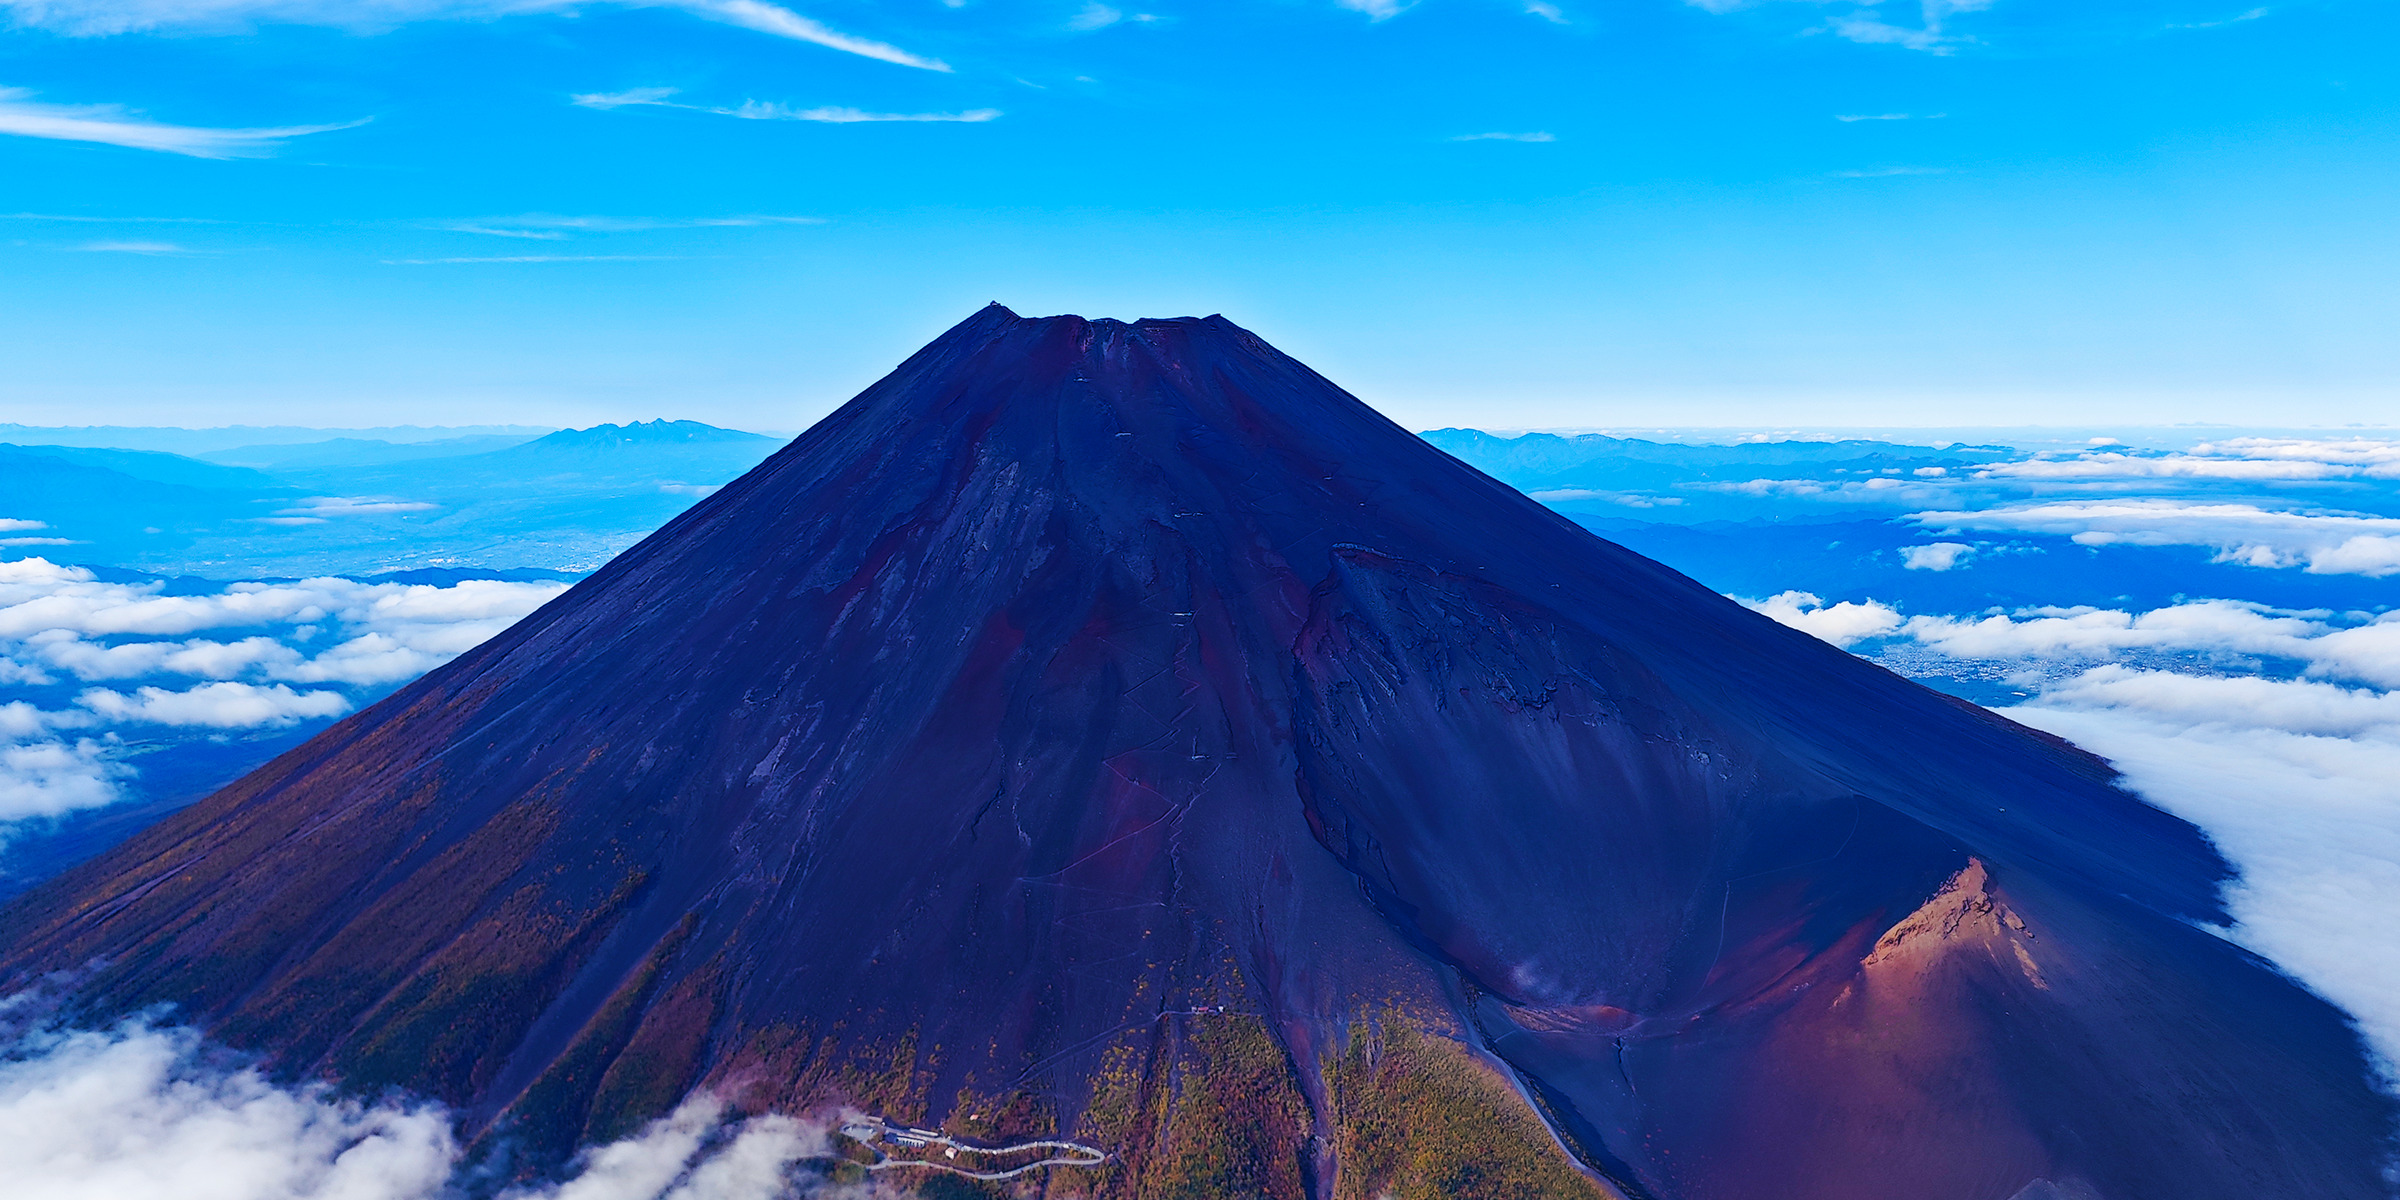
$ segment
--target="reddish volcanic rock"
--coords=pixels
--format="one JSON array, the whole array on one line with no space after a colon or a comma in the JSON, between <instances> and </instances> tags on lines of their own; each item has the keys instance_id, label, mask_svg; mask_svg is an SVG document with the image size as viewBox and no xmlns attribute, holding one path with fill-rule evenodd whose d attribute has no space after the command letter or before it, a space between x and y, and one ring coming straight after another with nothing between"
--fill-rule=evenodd
<instances>
[{"instance_id":1,"label":"reddish volcanic rock","mask_svg":"<svg viewBox=\"0 0 2400 1200\"><path fill-rule=\"evenodd\" d=\"M1556 1156L1532 1114L1625 1195L1697 1200L2378 1197L2391 1117L2342 1015L2192 921L2219 921L2225 865L2195 830L2125 794L2100 761L1777 625L1583 530L1432 448L1224 319L1131 322L1020 318L995 305L956 328L774 456L507 633L0 914L0 966L15 976L89 966L78 1001L95 1013L166 1001L288 1071L415 1088L457 1104L472 1131L544 1154L621 1131L707 1083L758 1109L848 1101L899 1114L1118 1138L1111 1194L1163 1195L1170 1179L1274 1195L1363 1195L1395 1137L1509 1140L1524 1173ZM1406 1079L1346 1050L1394 1020L1461 1040L1463 1068L1397 1030ZM1401 1128L1396 1099L1468 1126ZM1228 1154L1248 1175L1205 1175Z\"/></svg>"}]
</instances>

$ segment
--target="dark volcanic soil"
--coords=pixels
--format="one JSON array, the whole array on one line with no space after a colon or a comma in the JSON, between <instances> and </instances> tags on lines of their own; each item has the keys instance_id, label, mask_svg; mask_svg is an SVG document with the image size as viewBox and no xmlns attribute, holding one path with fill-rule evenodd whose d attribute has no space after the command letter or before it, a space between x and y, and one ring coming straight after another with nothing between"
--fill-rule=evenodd
<instances>
[{"instance_id":1,"label":"dark volcanic soil","mask_svg":"<svg viewBox=\"0 0 2400 1200\"><path fill-rule=\"evenodd\" d=\"M1122 1155L1092 1186L1111 1195L1565 1194L1582 1187L1532 1115L1625 1194L1681 1200L2376 1197L2391 1117L2340 1014L2192 922L2219 921L2224 864L2194 829L2124 794L2100 761L1788 630L1607 542L1444 455L1222 318L1136 322L1020 318L995 305L957 327L794 443L515 628L213 797L0 911L0 971L91 968L79 996L94 1013L167 1000L288 1071L420 1089L457 1105L471 1130L536 1162L658 1114L703 1082L756 1109L846 1102L969 1132L1072 1132Z\"/></svg>"}]
</instances>

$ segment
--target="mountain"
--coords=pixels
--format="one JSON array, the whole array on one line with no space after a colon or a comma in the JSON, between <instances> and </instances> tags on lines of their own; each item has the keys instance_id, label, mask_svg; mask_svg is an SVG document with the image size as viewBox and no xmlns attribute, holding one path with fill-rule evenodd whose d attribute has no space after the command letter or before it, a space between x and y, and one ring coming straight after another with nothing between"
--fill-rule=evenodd
<instances>
[{"instance_id":1,"label":"mountain","mask_svg":"<svg viewBox=\"0 0 2400 1200\"><path fill-rule=\"evenodd\" d=\"M270 491L283 487L280 481L253 470L165 452L49 445L5 446L0 449L44 456L84 466L94 467L145 481L217 490Z\"/></svg>"},{"instance_id":2,"label":"mountain","mask_svg":"<svg viewBox=\"0 0 2400 1200\"><path fill-rule=\"evenodd\" d=\"M850 1107L981 1138L1068 1136L1116 1156L1096 1173L1055 1167L1050 1189L1118 1197L1643 1197L1680 1200L2184 1200L2379 1197L2393 1116L2343 1015L2202 926L2222 922L2227 866L2194 828L2141 803L2084 752L1856 660L1601 539L1421 441L1224 319L1024 319L994 305L524 622L229 787L0 909L0 981L71 970L88 1016L168 1003L285 1072L440 1096L491 1160L518 1174L631 1128L705 1085L750 1111Z\"/></svg>"},{"instance_id":3,"label":"mountain","mask_svg":"<svg viewBox=\"0 0 2400 1200\"><path fill-rule=\"evenodd\" d=\"M208 461L269 471L369 466L492 452L534 440L534 434L486 434L401 442L367 438L343 437L303 443L276 443L240 446L197 455Z\"/></svg>"},{"instance_id":4,"label":"mountain","mask_svg":"<svg viewBox=\"0 0 2400 1200\"><path fill-rule=\"evenodd\" d=\"M241 447L261 447L324 441L329 433L393 443L409 443L464 436L509 435L521 439L539 436L549 430L540 426L384 427L340 430L289 426L227 426L208 428L121 426L58 427L0 423L0 441L48 445L156 451L199 456Z\"/></svg>"},{"instance_id":5,"label":"mountain","mask_svg":"<svg viewBox=\"0 0 2400 1200\"><path fill-rule=\"evenodd\" d=\"M782 444L774 438L687 421L657 421L554 432L535 438L494 435L392 444L363 438L285 447L270 444L216 455L226 462L252 462L290 497L279 507L253 509L248 515L274 520L220 521L190 540L105 560L157 572L205 574L221 578L326 574L377 575L396 571L533 569L582 575L632 545L704 496L748 470ZM195 463L222 472L239 468Z\"/></svg>"},{"instance_id":6,"label":"mountain","mask_svg":"<svg viewBox=\"0 0 2400 1200\"><path fill-rule=\"evenodd\" d=\"M585 429L561 430L535 440L532 449L554 453L589 448L721 443L750 444L769 442L780 444L779 440L762 435L708 425L700 422L659 418L648 422L633 422L626 425L604 424Z\"/></svg>"},{"instance_id":7,"label":"mountain","mask_svg":"<svg viewBox=\"0 0 2400 1200\"><path fill-rule=\"evenodd\" d=\"M0 444L0 519L41 522L35 531L10 536L62 539L48 554L105 561L134 561L149 555L173 555L210 531L231 526L257 531L257 521L300 499L302 492L256 473L161 453Z\"/></svg>"}]
</instances>

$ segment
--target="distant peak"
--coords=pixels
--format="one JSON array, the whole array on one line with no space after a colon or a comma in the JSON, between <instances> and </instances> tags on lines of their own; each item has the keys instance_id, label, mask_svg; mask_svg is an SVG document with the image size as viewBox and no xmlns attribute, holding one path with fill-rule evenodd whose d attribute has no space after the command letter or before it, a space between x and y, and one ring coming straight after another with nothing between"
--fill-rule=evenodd
<instances>
[{"instance_id":1,"label":"distant peak","mask_svg":"<svg viewBox=\"0 0 2400 1200\"><path fill-rule=\"evenodd\" d=\"M763 436L688 420L658 418L622 424L606 423L583 429L566 429L548 435L528 445L551 447L766 440Z\"/></svg>"}]
</instances>

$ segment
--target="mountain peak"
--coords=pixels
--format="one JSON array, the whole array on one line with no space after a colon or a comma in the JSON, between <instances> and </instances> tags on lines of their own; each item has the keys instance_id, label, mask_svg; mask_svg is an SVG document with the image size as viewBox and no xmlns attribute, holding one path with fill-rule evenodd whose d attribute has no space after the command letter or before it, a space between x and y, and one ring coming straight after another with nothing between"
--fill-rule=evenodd
<instances>
[{"instance_id":1,"label":"mountain peak","mask_svg":"<svg viewBox=\"0 0 2400 1200\"><path fill-rule=\"evenodd\" d=\"M2225 865L2195 829L2125 794L2102 762L1789 630L1582 529L1444 454L1223 317L1124 322L1020 317L994 304L527 620L211 798L0 912L0 979L82 967L93 1010L171 1002L286 1069L440 1096L482 1137L509 1134L540 1157L625 1133L695 1088L721 1088L755 1111L863 1107L895 1121L1095 1145L1117 1157L1105 1195L1567 1195L1628 1197L1997 1200L2046 1179L2107 1197L2246 1197L2266 1178L2300 1195L2373 1198L2390 1115L2340 1014L2193 922L2219 922ZM2005 935L1919 938L1876 958L1891 931L1965 902L2005 913Z\"/></svg>"},{"instance_id":2,"label":"mountain peak","mask_svg":"<svg viewBox=\"0 0 2400 1200\"><path fill-rule=\"evenodd\" d=\"M730 442L757 442L774 440L758 434L718 427L695 421L658 418L646 422L638 421L623 425L602 424L587 428L560 430L510 449L537 453L554 450L581 450L612 447Z\"/></svg>"}]
</instances>

